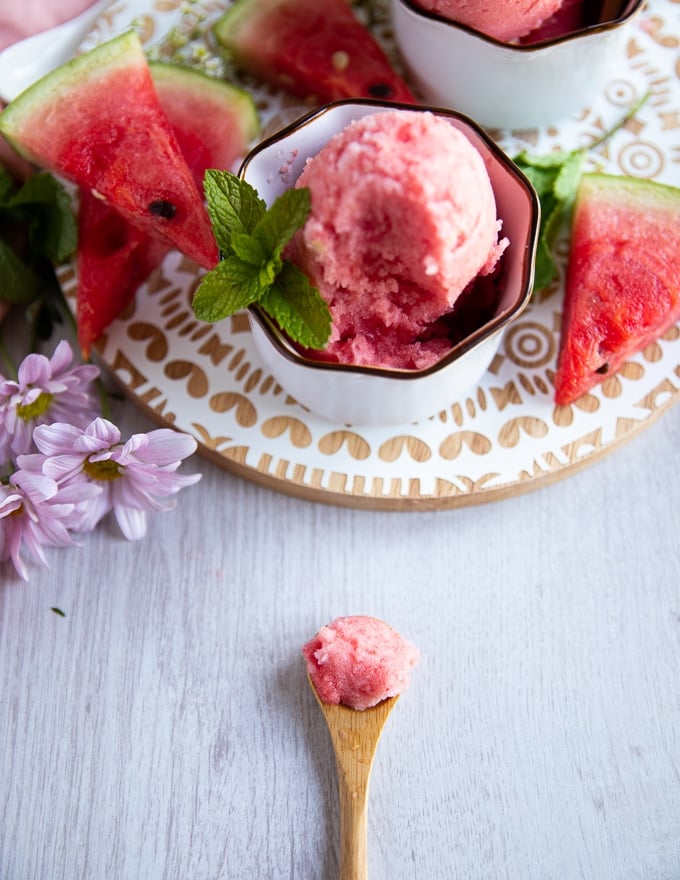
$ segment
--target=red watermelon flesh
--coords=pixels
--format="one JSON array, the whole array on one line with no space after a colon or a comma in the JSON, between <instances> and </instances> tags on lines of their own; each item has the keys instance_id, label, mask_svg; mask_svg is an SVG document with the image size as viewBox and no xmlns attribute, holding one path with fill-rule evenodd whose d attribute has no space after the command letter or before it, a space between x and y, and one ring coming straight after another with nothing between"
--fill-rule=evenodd
<instances>
[{"instance_id":1,"label":"red watermelon flesh","mask_svg":"<svg viewBox=\"0 0 680 880\"><path fill-rule=\"evenodd\" d=\"M0 130L22 156L98 194L141 229L166 240L206 269L216 265L218 252L203 201L157 97L142 46L134 31L129 31L60 66L23 92L0 115Z\"/></svg>"},{"instance_id":2,"label":"red watermelon flesh","mask_svg":"<svg viewBox=\"0 0 680 880\"><path fill-rule=\"evenodd\" d=\"M249 144L258 134L259 122L254 102L249 93L226 82L193 70L166 63L152 62L149 66L162 109L171 124L179 146L201 192L203 188L203 178L207 168L230 169L245 153Z\"/></svg>"},{"instance_id":3,"label":"red watermelon flesh","mask_svg":"<svg viewBox=\"0 0 680 880\"><path fill-rule=\"evenodd\" d=\"M83 188L80 193L78 218L79 234L78 279L76 313L79 346L84 357L89 357L91 347L106 328L132 300L138 288L161 262L170 248L165 239L153 237L129 223L121 214Z\"/></svg>"},{"instance_id":4,"label":"red watermelon flesh","mask_svg":"<svg viewBox=\"0 0 680 880\"><path fill-rule=\"evenodd\" d=\"M248 72L276 86L303 97L321 102L350 98L374 98L407 103L417 103L409 88L393 69L386 55L372 35L356 17L347 0L237 0L215 24L214 33L218 41L230 51L236 63Z\"/></svg>"},{"instance_id":5,"label":"red watermelon flesh","mask_svg":"<svg viewBox=\"0 0 680 880\"><path fill-rule=\"evenodd\" d=\"M582 177L574 209L571 246L567 273L559 355L555 381L555 401L561 405L571 403L621 367L626 360L656 339L680 319L680 189L647 180L601 174L587 174Z\"/></svg>"},{"instance_id":6,"label":"red watermelon flesh","mask_svg":"<svg viewBox=\"0 0 680 880\"><path fill-rule=\"evenodd\" d=\"M169 249L166 241L150 235L130 223L107 203L93 196L89 190L83 189L80 194L77 308L76 312L79 344L84 357L88 357L92 345L109 325L132 300L138 288L162 261ZM229 168L242 156L260 128L252 97L242 90L193 70L155 61L149 65L160 102L198 187L202 189L203 176L208 167Z\"/></svg>"}]
</instances>

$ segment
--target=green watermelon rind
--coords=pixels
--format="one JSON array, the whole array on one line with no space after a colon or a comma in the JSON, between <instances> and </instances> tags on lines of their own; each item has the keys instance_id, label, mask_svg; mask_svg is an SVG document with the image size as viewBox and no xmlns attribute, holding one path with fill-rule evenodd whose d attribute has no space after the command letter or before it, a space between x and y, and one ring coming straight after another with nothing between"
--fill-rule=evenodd
<instances>
[{"instance_id":1,"label":"green watermelon rind","mask_svg":"<svg viewBox=\"0 0 680 880\"><path fill-rule=\"evenodd\" d=\"M627 210L634 206L640 207L643 201L656 209L667 208L675 215L679 210L680 188L659 181L643 178L615 175L602 172L590 172L582 175L579 190L578 199L591 198L605 194L610 204L618 203Z\"/></svg>"},{"instance_id":2,"label":"green watermelon rind","mask_svg":"<svg viewBox=\"0 0 680 880\"><path fill-rule=\"evenodd\" d=\"M213 26L213 33L218 42L231 53L235 61L241 61L242 57L239 51L239 41L243 32L259 21L257 16L258 4L255 0L239 0L232 4Z\"/></svg>"},{"instance_id":3,"label":"green watermelon rind","mask_svg":"<svg viewBox=\"0 0 680 880\"><path fill-rule=\"evenodd\" d=\"M172 88L180 88L188 101L194 95L197 102L201 104L211 103L215 112L229 113L229 122L238 125L241 138L244 143L253 142L260 132L260 122L254 98L251 93L225 80L210 76L196 70L167 62L157 61L149 61L149 67L155 84L158 89L165 82Z\"/></svg>"},{"instance_id":4,"label":"green watermelon rind","mask_svg":"<svg viewBox=\"0 0 680 880\"><path fill-rule=\"evenodd\" d=\"M0 129L20 154L71 182L93 190L137 226L163 238L201 266L211 269L219 256L200 191L160 105L139 36L132 28L59 66L15 98L0 116Z\"/></svg>"},{"instance_id":5,"label":"green watermelon rind","mask_svg":"<svg viewBox=\"0 0 680 880\"><path fill-rule=\"evenodd\" d=\"M21 143L22 133L27 127L33 127L36 108L46 106L62 92L86 79L92 83L101 69L108 78L116 66L127 69L133 64L146 65L145 57L137 52L139 40L135 31L130 29L85 53L77 56L66 62L55 71L51 71L38 80L21 93L18 100L12 101L0 114L0 132L11 145L17 153L30 161L37 161L37 157Z\"/></svg>"},{"instance_id":6,"label":"green watermelon rind","mask_svg":"<svg viewBox=\"0 0 680 880\"><path fill-rule=\"evenodd\" d=\"M162 61L149 62L149 68L162 108L179 140L183 127L196 136L207 154L200 153L200 167L194 168L195 156L184 155L199 185L204 170L202 161L207 158L210 164L232 163L244 154L250 141L259 134L259 118L254 100L244 89L191 68ZM153 268L160 263L166 253L161 243L131 227L119 246L127 266L121 265L120 256L115 252L107 254L103 244L110 228L126 229L125 222L114 209L97 200L91 202L82 198L81 205L88 205L85 224L81 229L78 269L79 278L76 305L79 343L84 356L88 357L93 344L131 299ZM87 288L83 287L83 278L87 278ZM106 212L111 212L110 227ZM113 236L120 237L120 230Z\"/></svg>"},{"instance_id":7,"label":"green watermelon rind","mask_svg":"<svg viewBox=\"0 0 680 880\"><path fill-rule=\"evenodd\" d=\"M360 21L349 3L344 0L312 2L313 10L320 22L318 28L313 27L307 12L290 0L236 0L212 26L213 37L230 55L237 66L257 77L309 100L326 101L356 97L380 97L405 103L417 103L412 91L392 66L385 52L373 35Z\"/></svg>"}]
</instances>

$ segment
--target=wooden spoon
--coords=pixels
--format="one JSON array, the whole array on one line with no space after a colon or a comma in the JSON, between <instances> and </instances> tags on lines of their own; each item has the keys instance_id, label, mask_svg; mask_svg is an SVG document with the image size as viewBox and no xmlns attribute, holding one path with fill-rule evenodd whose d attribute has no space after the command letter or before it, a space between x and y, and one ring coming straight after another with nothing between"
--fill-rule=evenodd
<instances>
[{"instance_id":1,"label":"wooden spoon","mask_svg":"<svg viewBox=\"0 0 680 880\"><path fill-rule=\"evenodd\" d=\"M309 678L310 685L325 718L333 744L337 768L340 817L340 880L368 880L367 846L368 791L371 771L379 739L386 721L399 696L386 699L376 706L363 710L356 710L345 706L325 703L319 697L313 684Z\"/></svg>"}]
</instances>

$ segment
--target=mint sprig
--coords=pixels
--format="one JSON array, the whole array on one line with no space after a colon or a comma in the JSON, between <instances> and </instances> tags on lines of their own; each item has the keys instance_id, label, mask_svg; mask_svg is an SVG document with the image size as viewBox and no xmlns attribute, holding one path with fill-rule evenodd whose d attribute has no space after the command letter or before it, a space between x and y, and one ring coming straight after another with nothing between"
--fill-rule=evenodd
<instances>
[{"instance_id":1,"label":"mint sprig","mask_svg":"<svg viewBox=\"0 0 680 880\"><path fill-rule=\"evenodd\" d=\"M271 317L290 338L304 347L317 349L325 347L330 336L331 316L327 304L302 272L292 263L282 256L287 244L306 221L310 210L310 191L304 188L287 190L268 208L252 186L228 171L210 169L206 172L204 186L212 228L223 258L216 267L204 275L195 293L192 305L196 317L207 322L219 321L255 303Z\"/></svg>"},{"instance_id":2,"label":"mint sprig","mask_svg":"<svg viewBox=\"0 0 680 880\"><path fill-rule=\"evenodd\" d=\"M552 250L563 219L569 216L578 190L587 154L607 140L637 113L649 96L647 92L630 109L621 120L586 147L570 151L560 151L542 156L532 156L524 150L512 159L534 186L541 205L541 217L535 267L534 290L540 290L548 286L559 274Z\"/></svg>"},{"instance_id":3,"label":"mint sprig","mask_svg":"<svg viewBox=\"0 0 680 880\"><path fill-rule=\"evenodd\" d=\"M75 251L77 243L77 228L69 197L63 186L48 172L35 173L19 186L4 168L0 166L0 299L15 303L30 303L41 294L46 278L52 271L52 264L62 262Z\"/></svg>"}]
</instances>

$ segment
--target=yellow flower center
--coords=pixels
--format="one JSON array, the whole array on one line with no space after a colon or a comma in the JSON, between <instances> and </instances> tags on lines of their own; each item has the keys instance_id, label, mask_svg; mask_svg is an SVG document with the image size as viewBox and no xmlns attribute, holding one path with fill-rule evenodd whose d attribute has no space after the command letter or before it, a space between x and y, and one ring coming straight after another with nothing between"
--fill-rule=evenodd
<instances>
[{"instance_id":1,"label":"yellow flower center","mask_svg":"<svg viewBox=\"0 0 680 880\"><path fill-rule=\"evenodd\" d=\"M20 404L16 407L16 415L25 422L36 420L48 410L54 399L54 395L43 391L32 403L24 405Z\"/></svg>"},{"instance_id":2,"label":"yellow flower center","mask_svg":"<svg viewBox=\"0 0 680 880\"><path fill-rule=\"evenodd\" d=\"M92 479L104 481L111 481L119 478L122 474L124 469L117 463L111 459L107 459L100 461L93 462L87 459L83 466L84 472Z\"/></svg>"}]
</instances>

